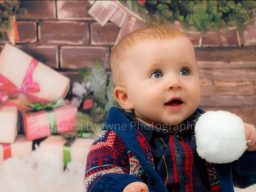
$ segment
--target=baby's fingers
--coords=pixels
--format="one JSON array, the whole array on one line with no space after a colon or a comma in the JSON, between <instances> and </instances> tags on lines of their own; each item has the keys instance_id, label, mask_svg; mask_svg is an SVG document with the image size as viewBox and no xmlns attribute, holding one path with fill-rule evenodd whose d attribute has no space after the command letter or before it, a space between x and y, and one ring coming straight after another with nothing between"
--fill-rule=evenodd
<instances>
[{"instance_id":1,"label":"baby's fingers","mask_svg":"<svg viewBox=\"0 0 256 192\"><path fill-rule=\"evenodd\" d=\"M247 142L247 149L248 151L252 151L256 150L256 129L253 125L249 124L247 124L245 123L246 136Z\"/></svg>"},{"instance_id":2,"label":"baby's fingers","mask_svg":"<svg viewBox=\"0 0 256 192\"><path fill-rule=\"evenodd\" d=\"M135 182L128 184L123 191L124 192L148 192L148 188L146 184L142 182Z\"/></svg>"}]
</instances>

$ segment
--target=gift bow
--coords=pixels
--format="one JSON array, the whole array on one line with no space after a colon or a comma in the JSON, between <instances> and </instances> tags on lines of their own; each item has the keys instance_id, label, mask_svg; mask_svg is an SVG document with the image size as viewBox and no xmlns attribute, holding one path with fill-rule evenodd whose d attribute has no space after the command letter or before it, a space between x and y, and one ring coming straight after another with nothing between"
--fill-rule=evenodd
<instances>
[{"instance_id":1,"label":"gift bow","mask_svg":"<svg viewBox=\"0 0 256 192\"><path fill-rule=\"evenodd\" d=\"M64 101L61 97L60 99L58 99L50 103L45 104L41 103L32 103L28 105L32 110L32 111L47 110L51 110L55 108L60 107L64 105Z\"/></svg>"},{"instance_id":2,"label":"gift bow","mask_svg":"<svg viewBox=\"0 0 256 192\"><path fill-rule=\"evenodd\" d=\"M35 69L38 63L38 61L34 59L33 58L30 64L24 79L21 87L20 92L24 94L31 93L35 93L40 91L40 87L38 83L34 81L33 82L33 78L32 76L33 72Z\"/></svg>"},{"instance_id":3,"label":"gift bow","mask_svg":"<svg viewBox=\"0 0 256 192\"><path fill-rule=\"evenodd\" d=\"M6 101L11 97L17 97L19 93L19 91L15 85L10 81L2 75L0 73L0 84L1 82L0 89L0 102L4 103Z\"/></svg>"},{"instance_id":4,"label":"gift bow","mask_svg":"<svg viewBox=\"0 0 256 192\"><path fill-rule=\"evenodd\" d=\"M48 102L48 101L33 95L33 93L36 93L40 91L40 87L38 83L34 81L32 75L38 63L38 61L34 59L32 59L30 64L25 75L24 79L20 88L19 88L2 74L0 74L0 103L4 103L5 102L10 98L17 98L19 94L23 94L27 96L30 100L36 101L41 103L45 103Z\"/></svg>"}]
</instances>

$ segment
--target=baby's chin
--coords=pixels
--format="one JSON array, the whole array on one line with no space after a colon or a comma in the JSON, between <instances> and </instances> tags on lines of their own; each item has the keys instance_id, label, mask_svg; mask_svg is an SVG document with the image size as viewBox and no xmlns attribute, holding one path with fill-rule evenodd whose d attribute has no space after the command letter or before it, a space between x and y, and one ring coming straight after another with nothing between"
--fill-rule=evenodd
<instances>
[{"instance_id":1,"label":"baby's chin","mask_svg":"<svg viewBox=\"0 0 256 192\"><path fill-rule=\"evenodd\" d=\"M180 124L186 120L188 118L181 118L183 117L179 118L171 119L172 120L162 122L163 125L176 126Z\"/></svg>"},{"instance_id":2,"label":"baby's chin","mask_svg":"<svg viewBox=\"0 0 256 192\"><path fill-rule=\"evenodd\" d=\"M167 119L154 119L148 120L150 119L144 119L137 117L136 118L143 123L147 125L152 126L157 128L158 127L169 127L176 126L180 124L185 121L188 117L186 116L182 116L178 117L174 117Z\"/></svg>"},{"instance_id":3,"label":"baby's chin","mask_svg":"<svg viewBox=\"0 0 256 192\"><path fill-rule=\"evenodd\" d=\"M169 121L159 122L155 122L151 123L153 126L157 128L158 127L171 127L176 126L182 123L184 121L180 120L176 120L178 121Z\"/></svg>"}]
</instances>

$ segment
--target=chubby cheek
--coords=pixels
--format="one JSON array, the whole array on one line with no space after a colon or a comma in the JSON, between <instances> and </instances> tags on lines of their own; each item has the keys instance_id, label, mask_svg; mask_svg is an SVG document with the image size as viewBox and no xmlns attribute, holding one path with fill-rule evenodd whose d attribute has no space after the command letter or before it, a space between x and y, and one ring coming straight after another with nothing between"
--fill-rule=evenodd
<instances>
[{"instance_id":1,"label":"chubby cheek","mask_svg":"<svg viewBox=\"0 0 256 192\"><path fill-rule=\"evenodd\" d=\"M199 82L195 81L196 82L187 85L187 103L188 103L190 108L191 108L190 110L192 111L198 107L200 102L200 89Z\"/></svg>"},{"instance_id":2,"label":"chubby cheek","mask_svg":"<svg viewBox=\"0 0 256 192\"><path fill-rule=\"evenodd\" d=\"M155 112L159 112L160 108L159 106L160 98L159 98L155 95L151 94L147 92L147 93L143 92L142 94L143 90L140 90L140 92L138 92L137 96L134 101L134 105L135 111L136 111L143 116L147 117L151 119L154 118L152 119L156 118L154 116L156 115L152 115L152 110Z\"/></svg>"},{"instance_id":3,"label":"chubby cheek","mask_svg":"<svg viewBox=\"0 0 256 192\"><path fill-rule=\"evenodd\" d=\"M197 91L196 92L196 98L197 104L198 106L200 102L201 92L200 86L198 81Z\"/></svg>"},{"instance_id":4,"label":"chubby cheek","mask_svg":"<svg viewBox=\"0 0 256 192\"><path fill-rule=\"evenodd\" d=\"M191 99L192 97L195 105L199 105L200 99L200 88L196 89L195 90L194 88L193 93L191 97Z\"/></svg>"},{"instance_id":5,"label":"chubby cheek","mask_svg":"<svg viewBox=\"0 0 256 192\"><path fill-rule=\"evenodd\" d=\"M195 88L193 91L193 93L191 97L192 101L191 102L192 106L191 107L192 109L191 110L193 111L199 106L200 102L200 88L198 87L199 88Z\"/></svg>"}]
</instances>

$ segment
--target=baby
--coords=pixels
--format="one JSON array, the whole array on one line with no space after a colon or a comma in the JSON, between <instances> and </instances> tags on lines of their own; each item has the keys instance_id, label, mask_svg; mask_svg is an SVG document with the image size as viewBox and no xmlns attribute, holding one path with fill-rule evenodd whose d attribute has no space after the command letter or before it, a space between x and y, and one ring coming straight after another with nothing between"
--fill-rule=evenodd
<instances>
[{"instance_id":1,"label":"baby","mask_svg":"<svg viewBox=\"0 0 256 192\"><path fill-rule=\"evenodd\" d=\"M92 145L87 161L85 180L87 191L92 192L101 191L110 192L154 192L180 191L184 192L199 191L233 191L233 185L231 172L232 164L218 165L207 162L199 157L196 151L194 127L196 121L203 111L198 108L200 100L200 87L198 69L194 49L190 40L180 31L169 25L157 25L143 28L136 31L123 38L112 50L111 59L111 69L115 86L114 95L122 109L111 108L103 129L103 133ZM254 126L245 123L246 138L251 141L248 144L248 151L256 151L256 130ZM250 184L256 182L256 169L254 174ZM242 178L235 183L243 185ZM254 158L256 163L256 154L252 153Z\"/></svg>"}]
</instances>

